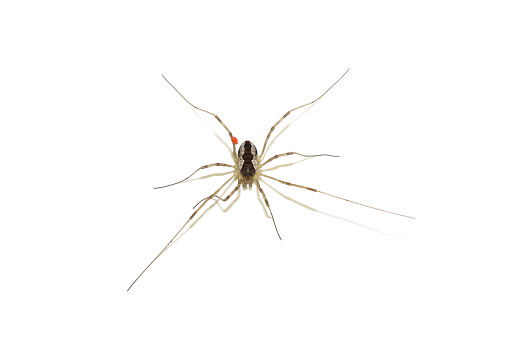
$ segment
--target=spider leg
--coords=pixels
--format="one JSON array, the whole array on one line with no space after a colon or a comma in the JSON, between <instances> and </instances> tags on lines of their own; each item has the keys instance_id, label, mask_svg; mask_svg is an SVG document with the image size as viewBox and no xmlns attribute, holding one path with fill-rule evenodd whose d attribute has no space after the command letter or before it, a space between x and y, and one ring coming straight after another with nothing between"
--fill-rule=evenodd
<instances>
[{"instance_id":1,"label":"spider leg","mask_svg":"<svg viewBox=\"0 0 508 339\"><path fill-rule=\"evenodd\" d=\"M335 84L341 80L346 74L349 70L349 68L335 83L326 90L323 94L313 101L290 110L281 117L271 128L265 140L263 148L261 153L259 156L260 160L263 155L265 151L266 146L269 139L276 126L292 112L300 108L307 106L316 102L320 100L331 88L335 86Z\"/></svg>"},{"instance_id":2,"label":"spider leg","mask_svg":"<svg viewBox=\"0 0 508 339\"><path fill-rule=\"evenodd\" d=\"M294 154L299 155L305 157L314 157L323 156L340 157L337 155L322 154L316 155L305 155L295 152L286 152L288 153L284 153L276 155L272 157L262 164L260 167L261 168L268 163L271 162L271 161L283 156L296 155Z\"/></svg>"},{"instance_id":3,"label":"spider leg","mask_svg":"<svg viewBox=\"0 0 508 339\"><path fill-rule=\"evenodd\" d=\"M144 273L166 250L173 242L175 239L181 232L185 227L193 218L206 203L214 196L230 181L235 177L233 176L230 178L216 190L213 194L206 198L206 201L195 211L193 213L190 217L186 222L175 235L162 250L148 265L139 275L130 286L127 290L128 292L131 288Z\"/></svg>"},{"instance_id":4,"label":"spider leg","mask_svg":"<svg viewBox=\"0 0 508 339\"><path fill-rule=\"evenodd\" d=\"M366 207L384 212L401 216L409 218L415 219L414 217L408 216L393 212L370 206L356 202L343 198L327 193L320 191L316 189L287 182L275 178L264 174L261 174L261 176L277 181L281 183L289 186L293 186L320 193L336 198L352 203Z\"/></svg>"},{"instance_id":5,"label":"spider leg","mask_svg":"<svg viewBox=\"0 0 508 339\"><path fill-rule=\"evenodd\" d=\"M240 182L238 182L238 184L235 189L234 188L232 192L224 199L222 198L217 195L213 196L225 202L230 199L233 194L238 190L240 186ZM193 208L193 209L197 207L203 200L208 199L206 198L208 197L204 198L196 204Z\"/></svg>"},{"instance_id":6,"label":"spider leg","mask_svg":"<svg viewBox=\"0 0 508 339\"><path fill-rule=\"evenodd\" d=\"M202 166L199 168L186 178L178 182L171 184L163 186L158 187L154 187L154 189L158 189L167 187L175 185L181 183L185 181L195 174L197 172L200 170L215 166L219 166L228 167L234 168L234 166L232 165L221 163L213 163L215 164L211 164Z\"/></svg>"},{"instance_id":7,"label":"spider leg","mask_svg":"<svg viewBox=\"0 0 508 339\"><path fill-rule=\"evenodd\" d=\"M279 236L280 240L282 240L277 228L272 211L271 210L270 206L265 194L260 185L258 180L256 180L256 184L264 199L264 201L270 212L272 219L273 222L278 236Z\"/></svg>"},{"instance_id":8,"label":"spider leg","mask_svg":"<svg viewBox=\"0 0 508 339\"><path fill-rule=\"evenodd\" d=\"M233 154L236 159L236 147L234 139L235 141L236 139L231 132L227 127L217 115L203 109L197 107L190 102L177 90L175 86L173 86L162 74L162 76L167 83L186 101L189 105L196 109L214 116L219 122L226 130L228 133L233 146Z\"/></svg>"}]
</instances>

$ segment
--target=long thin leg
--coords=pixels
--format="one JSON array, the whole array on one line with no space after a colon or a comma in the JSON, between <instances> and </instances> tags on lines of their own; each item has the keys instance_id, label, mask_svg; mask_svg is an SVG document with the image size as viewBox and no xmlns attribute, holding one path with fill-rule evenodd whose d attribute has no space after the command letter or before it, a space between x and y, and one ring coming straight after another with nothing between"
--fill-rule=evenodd
<instances>
[{"instance_id":1,"label":"long thin leg","mask_svg":"<svg viewBox=\"0 0 508 339\"><path fill-rule=\"evenodd\" d=\"M268 163L271 162L271 161L283 156L296 155L294 154L299 155L305 157L314 157L323 156L340 157L337 155L322 154L316 155L305 155L295 152L286 152L288 153L284 153L276 155L272 157L262 164L260 167L261 168Z\"/></svg>"},{"instance_id":2,"label":"long thin leg","mask_svg":"<svg viewBox=\"0 0 508 339\"><path fill-rule=\"evenodd\" d=\"M238 184L234 190L224 199L216 195L213 197L215 197L225 202L230 199L233 194L239 189L240 185L240 183L238 183ZM207 199L208 198L204 198L196 204L193 208L193 209L197 207L203 200Z\"/></svg>"},{"instance_id":3,"label":"long thin leg","mask_svg":"<svg viewBox=\"0 0 508 339\"><path fill-rule=\"evenodd\" d=\"M233 176L227 180L224 184L211 195L207 198L205 202L195 211L193 213L187 221L180 229L175 235L162 250L150 263L139 275L130 286L127 291L131 290L130 289L144 273L165 251L173 242L175 239L185 227L193 218L206 203L214 196L230 181L235 177Z\"/></svg>"},{"instance_id":4,"label":"long thin leg","mask_svg":"<svg viewBox=\"0 0 508 339\"><path fill-rule=\"evenodd\" d=\"M215 166L219 166L228 167L234 168L234 166L232 165L221 163L213 163L215 164L211 164L202 166L199 168L186 178L178 182L171 184L163 186L158 187L154 187L154 189L158 189L167 187L175 185L181 183L185 181L191 177L197 172L200 170Z\"/></svg>"},{"instance_id":5,"label":"long thin leg","mask_svg":"<svg viewBox=\"0 0 508 339\"><path fill-rule=\"evenodd\" d=\"M349 70L349 69L331 86L319 97L313 101L290 110L282 116L282 118L277 121L271 128L265 140L263 148L261 153L259 156L260 160L263 155L268 141L268 140L276 126L292 112L300 108L307 106L316 102L322 98L330 89L346 75Z\"/></svg>"},{"instance_id":6,"label":"long thin leg","mask_svg":"<svg viewBox=\"0 0 508 339\"><path fill-rule=\"evenodd\" d=\"M271 210L270 206L265 194L260 185L258 180L256 180L256 184L259 190L263 196L265 203L269 210L278 236L279 236L280 240L282 240L277 228L272 211Z\"/></svg>"},{"instance_id":7,"label":"long thin leg","mask_svg":"<svg viewBox=\"0 0 508 339\"><path fill-rule=\"evenodd\" d=\"M392 212L374 207L363 204L356 202L343 198L327 193L320 191L316 189L287 182L275 178L264 174L261 174L261 176L266 177L279 182L286 185L291 186L293 186L309 190L313 192L316 192L331 196L345 201L359 205L366 207L384 212L401 216L414 219L414 217L412 217Z\"/></svg>"},{"instance_id":8,"label":"long thin leg","mask_svg":"<svg viewBox=\"0 0 508 339\"><path fill-rule=\"evenodd\" d=\"M189 105L196 109L204 112L214 116L221 124L226 130L228 133L230 137L233 147L233 154L236 158L236 150L235 141L238 142L231 132L227 127L217 115L200 108L194 105L190 102L177 90L175 86L173 86L162 74L162 76L167 83L186 101Z\"/></svg>"}]
</instances>

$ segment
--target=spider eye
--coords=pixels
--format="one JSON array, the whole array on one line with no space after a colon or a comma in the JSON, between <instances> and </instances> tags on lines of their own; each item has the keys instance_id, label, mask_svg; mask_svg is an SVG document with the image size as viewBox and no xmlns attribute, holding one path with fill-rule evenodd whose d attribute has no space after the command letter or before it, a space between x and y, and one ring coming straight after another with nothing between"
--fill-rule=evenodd
<instances>
[{"instance_id":1,"label":"spider eye","mask_svg":"<svg viewBox=\"0 0 508 339\"><path fill-rule=\"evenodd\" d=\"M231 140L235 145L238 144L238 139L237 138L233 136L232 138L231 136Z\"/></svg>"}]
</instances>

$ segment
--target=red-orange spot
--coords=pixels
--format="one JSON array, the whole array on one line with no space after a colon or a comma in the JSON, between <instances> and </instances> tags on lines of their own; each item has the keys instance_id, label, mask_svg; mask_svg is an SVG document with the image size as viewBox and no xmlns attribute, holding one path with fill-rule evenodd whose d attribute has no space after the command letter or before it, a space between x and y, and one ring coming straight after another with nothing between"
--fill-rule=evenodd
<instances>
[{"instance_id":1,"label":"red-orange spot","mask_svg":"<svg viewBox=\"0 0 508 339\"><path fill-rule=\"evenodd\" d=\"M232 138L231 136L231 140L235 145L238 144L238 139L237 138L233 136Z\"/></svg>"}]
</instances>

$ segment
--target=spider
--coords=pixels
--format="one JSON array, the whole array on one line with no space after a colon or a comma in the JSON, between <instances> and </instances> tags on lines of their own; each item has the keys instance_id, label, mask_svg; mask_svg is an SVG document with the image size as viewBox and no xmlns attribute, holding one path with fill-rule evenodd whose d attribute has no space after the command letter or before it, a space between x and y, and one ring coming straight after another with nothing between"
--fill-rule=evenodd
<instances>
[{"instance_id":1,"label":"spider","mask_svg":"<svg viewBox=\"0 0 508 339\"><path fill-rule=\"evenodd\" d=\"M247 140L241 144L237 154L236 151L237 139L219 117L215 114L197 107L190 102L162 75L165 81L193 108L211 115L215 117L229 135L233 148L234 165L222 163L216 163L205 165L200 167L186 178L173 184L157 187L155 189L163 188L175 185L186 181L199 171L211 167L227 167L235 169L233 175L214 192L210 195L199 202L195 207L199 206L180 229L162 250L148 265L138 276L130 286L127 291L129 291L136 282L145 272L173 243L177 237L202 208L214 197L219 199L225 202L231 198L239 189L241 185L243 189L250 188L255 185L263 197L264 202L270 213L278 237L282 240L276 225L270 205L266 196L260 185L259 181L261 177L270 179L289 186L297 187L314 192L323 194L352 203L391 214L414 219L413 217L407 216L356 202L308 187L287 182L262 173L262 168L268 163L280 157L293 155L297 155L308 158L322 156L327 156L338 157L338 156L325 154L313 155L306 155L295 152L288 152L275 155L264 162L261 162L266 149L267 143L275 128L287 117L294 111L317 102L341 80L347 73L349 69L320 96L316 99L306 104L297 107L288 111L272 126L265 139L261 153L259 155L256 147L251 141ZM218 196L219 192L232 180L237 180L237 185L224 199Z\"/></svg>"}]
</instances>

